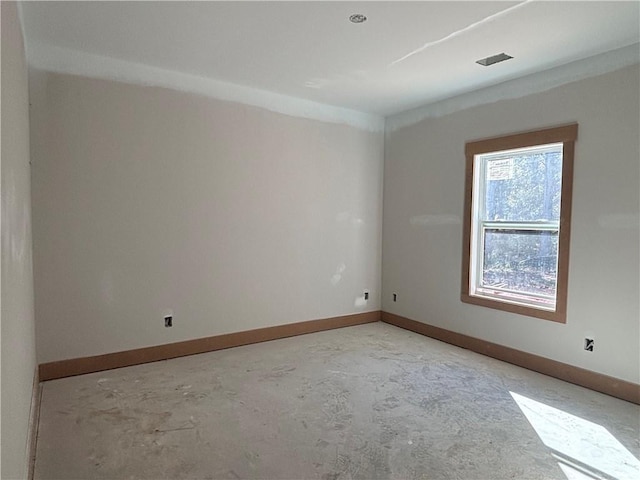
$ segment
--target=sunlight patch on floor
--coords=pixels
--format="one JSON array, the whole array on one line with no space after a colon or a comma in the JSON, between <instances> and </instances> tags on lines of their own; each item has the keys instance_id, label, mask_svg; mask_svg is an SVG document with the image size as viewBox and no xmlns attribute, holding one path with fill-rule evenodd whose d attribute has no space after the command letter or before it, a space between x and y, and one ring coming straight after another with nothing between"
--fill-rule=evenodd
<instances>
[{"instance_id":1,"label":"sunlight patch on floor","mask_svg":"<svg viewBox=\"0 0 640 480\"><path fill-rule=\"evenodd\" d=\"M544 444L552 450L553 455L558 461L560 467L569 480L580 480L598 478L613 478L620 480L640 478L640 461L613 436L607 429L602 426L518 394L509 392Z\"/></svg>"}]
</instances>

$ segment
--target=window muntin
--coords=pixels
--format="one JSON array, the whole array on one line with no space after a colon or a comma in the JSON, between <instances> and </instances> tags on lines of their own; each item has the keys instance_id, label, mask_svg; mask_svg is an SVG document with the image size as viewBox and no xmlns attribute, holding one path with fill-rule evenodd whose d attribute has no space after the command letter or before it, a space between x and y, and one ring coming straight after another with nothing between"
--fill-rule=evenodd
<instances>
[{"instance_id":1,"label":"window muntin","mask_svg":"<svg viewBox=\"0 0 640 480\"><path fill-rule=\"evenodd\" d=\"M577 135L577 124L467 143L467 176L465 194L465 216L462 291L461 299L466 302L557 321L565 322L572 175L574 142Z\"/></svg>"}]
</instances>

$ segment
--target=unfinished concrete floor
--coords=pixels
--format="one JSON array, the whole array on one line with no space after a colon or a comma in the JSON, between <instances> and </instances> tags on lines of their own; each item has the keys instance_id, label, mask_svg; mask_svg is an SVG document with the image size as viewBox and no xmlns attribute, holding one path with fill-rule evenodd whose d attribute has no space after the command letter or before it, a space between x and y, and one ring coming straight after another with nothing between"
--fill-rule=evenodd
<instances>
[{"instance_id":1,"label":"unfinished concrete floor","mask_svg":"<svg viewBox=\"0 0 640 480\"><path fill-rule=\"evenodd\" d=\"M234 479L241 478L284 479L517 479L640 478L640 407L382 323L375 323L43 383L35 472L35 479Z\"/></svg>"}]
</instances>

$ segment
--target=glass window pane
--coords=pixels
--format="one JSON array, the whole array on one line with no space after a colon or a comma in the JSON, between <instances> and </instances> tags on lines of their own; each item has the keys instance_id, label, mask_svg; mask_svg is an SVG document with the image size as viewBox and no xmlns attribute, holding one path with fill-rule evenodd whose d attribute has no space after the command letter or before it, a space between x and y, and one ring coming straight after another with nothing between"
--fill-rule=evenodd
<instances>
[{"instance_id":1,"label":"glass window pane","mask_svg":"<svg viewBox=\"0 0 640 480\"><path fill-rule=\"evenodd\" d=\"M484 257L481 286L485 288L493 288L511 290L518 292L547 296L555 298L556 290L558 239L558 232L547 231L494 229L485 229L484 234Z\"/></svg>"},{"instance_id":2,"label":"glass window pane","mask_svg":"<svg viewBox=\"0 0 640 480\"><path fill-rule=\"evenodd\" d=\"M558 221L560 217L560 204L562 169L562 144L550 151L514 152L514 157L503 154L485 157L485 221Z\"/></svg>"}]
</instances>

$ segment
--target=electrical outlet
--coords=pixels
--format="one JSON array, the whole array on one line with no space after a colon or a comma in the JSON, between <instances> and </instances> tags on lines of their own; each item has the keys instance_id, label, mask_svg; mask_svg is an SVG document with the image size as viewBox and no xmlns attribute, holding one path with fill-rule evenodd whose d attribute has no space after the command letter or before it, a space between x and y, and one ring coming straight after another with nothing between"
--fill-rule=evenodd
<instances>
[{"instance_id":1,"label":"electrical outlet","mask_svg":"<svg viewBox=\"0 0 640 480\"><path fill-rule=\"evenodd\" d=\"M594 339L590 338L585 338L584 341L584 350L591 352L595 351L594 350Z\"/></svg>"},{"instance_id":2,"label":"electrical outlet","mask_svg":"<svg viewBox=\"0 0 640 480\"><path fill-rule=\"evenodd\" d=\"M398 297L397 293L393 293L392 296L393 294L393 302L397 302L397 297Z\"/></svg>"},{"instance_id":3,"label":"electrical outlet","mask_svg":"<svg viewBox=\"0 0 640 480\"><path fill-rule=\"evenodd\" d=\"M368 300L369 298L369 292L370 291L366 290L364 292L364 300Z\"/></svg>"},{"instance_id":4,"label":"electrical outlet","mask_svg":"<svg viewBox=\"0 0 640 480\"><path fill-rule=\"evenodd\" d=\"M165 327L172 327L172 316L165 316L164 319L164 323Z\"/></svg>"}]
</instances>

